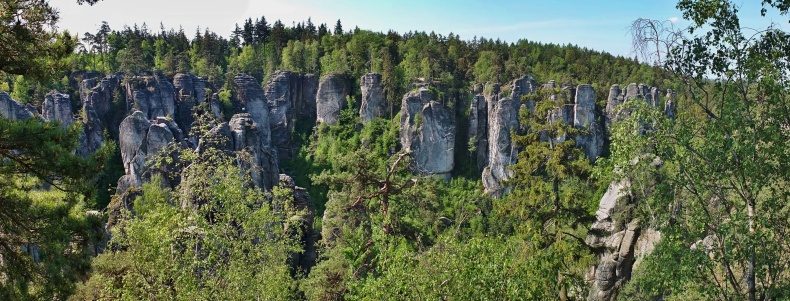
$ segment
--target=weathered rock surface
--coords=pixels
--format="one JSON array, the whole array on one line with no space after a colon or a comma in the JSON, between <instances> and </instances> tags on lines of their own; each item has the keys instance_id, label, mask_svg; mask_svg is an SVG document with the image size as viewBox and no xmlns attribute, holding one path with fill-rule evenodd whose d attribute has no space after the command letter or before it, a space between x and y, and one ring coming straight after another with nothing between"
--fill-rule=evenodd
<instances>
[{"instance_id":1,"label":"weathered rock surface","mask_svg":"<svg viewBox=\"0 0 790 301\"><path fill-rule=\"evenodd\" d=\"M261 124L256 122L250 113L235 114L228 124L228 128L230 132L233 149L232 150L237 152L237 158L241 169L249 173L254 184L264 190L269 192L279 181L279 169L276 156L273 150L267 142L268 128L267 123ZM246 153L243 155L238 152Z\"/></svg>"},{"instance_id":2,"label":"weathered rock surface","mask_svg":"<svg viewBox=\"0 0 790 301\"><path fill-rule=\"evenodd\" d=\"M364 124L374 120L374 118L384 116L386 112L386 103L382 80L382 75L375 73L369 73L362 76L360 80L360 84L362 99L359 113L361 121Z\"/></svg>"},{"instance_id":3,"label":"weathered rock surface","mask_svg":"<svg viewBox=\"0 0 790 301\"><path fill-rule=\"evenodd\" d=\"M270 125L269 109L263 89L254 77L244 74L239 74L234 77L234 88L236 92L236 101L234 101L234 106L238 106L241 112L246 112L243 116L252 120L256 126L256 139L260 139L261 144L268 148L272 145Z\"/></svg>"},{"instance_id":4,"label":"weathered rock surface","mask_svg":"<svg viewBox=\"0 0 790 301\"><path fill-rule=\"evenodd\" d=\"M138 76L129 79L126 84L127 102L127 108L130 110L140 110L147 119L154 119L157 117L174 116L175 110L175 88L163 74L156 74L153 76Z\"/></svg>"},{"instance_id":5,"label":"weathered rock surface","mask_svg":"<svg viewBox=\"0 0 790 301\"><path fill-rule=\"evenodd\" d=\"M428 89L420 88L405 95L402 102L401 117L400 141L404 150L411 152L411 156L414 160L416 172L422 175L437 175L442 176L449 181L454 164L455 130L455 124L452 111L441 104L432 100L432 96Z\"/></svg>"},{"instance_id":6,"label":"weathered rock surface","mask_svg":"<svg viewBox=\"0 0 790 301\"><path fill-rule=\"evenodd\" d=\"M478 171L482 171L488 164L488 116L486 99L482 94L482 86L479 89L475 88L475 95L471 101L469 115L469 145L472 149L473 156L476 158Z\"/></svg>"},{"instance_id":7,"label":"weathered rock surface","mask_svg":"<svg viewBox=\"0 0 790 301\"><path fill-rule=\"evenodd\" d=\"M602 154L604 146L604 133L595 115L595 91L591 85L580 85L576 87L576 94L575 98L573 127L588 131L585 135L576 136L576 144L582 147L588 158L593 162Z\"/></svg>"},{"instance_id":8,"label":"weathered rock surface","mask_svg":"<svg viewBox=\"0 0 790 301\"><path fill-rule=\"evenodd\" d=\"M21 103L11 98L11 96L6 92L0 92L0 116L10 119L15 120L26 120L30 118L34 117L34 112Z\"/></svg>"},{"instance_id":9,"label":"weathered rock surface","mask_svg":"<svg viewBox=\"0 0 790 301\"><path fill-rule=\"evenodd\" d=\"M665 105L664 106L664 113L669 119L674 120L675 118L676 111L675 98L676 96L674 91L670 89L667 90Z\"/></svg>"},{"instance_id":10,"label":"weathered rock surface","mask_svg":"<svg viewBox=\"0 0 790 301\"><path fill-rule=\"evenodd\" d=\"M279 162L286 162L299 152L298 146L293 143L291 136L297 121L306 121L312 126L316 119L316 95L318 88L318 81L316 76L311 74L303 74L287 71L276 71L264 88L269 112L269 117L273 144L277 150Z\"/></svg>"},{"instance_id":11,"label":"weathered rock surface","mask_svg":"<svg viewBox=\"0 0 790 301\"><path fill-rule=\"evenodd\" d=\"M306 190L304 188L296 186L294 180L289 176L285 174L279 174L279 186L291 191L291 196L285 204L289 217L285 225L285 231L299 242L302 247L303 251L298 253L292 253L289 259L294 271L299 271L307 273L316 264L317 254L316 244L320 237L320 233L314 230L313 226L314 222L315 209Z\"/></svg>"},{"instance_id":12,"label":"weathered rock surface","mask_svg":"<svg viewBox=\"0 0 790 301\"><path fill-rule=\"evenodd\" d=\"M149 121L141 111L136 111L124 119L120 126L120 130L119 143L125 174L118 182L117 189L117 193L120 194L132 187L137 188L141 187L143 181L149 179L151 176L147 169L146 163L163 149L170 143L174 141L180 141L183 135L176 124L172 120L165 118L158 118L153 122Z\"/></svg>"},{"instance_id":13,"label":"weathered rock surface","mask_svg":"<svg viewBox=\"0 0 790 301\"><path fill-rule=\"evenodd\" d=\"M74 118L71 107L71 97L67 94L53 90L46 94L44 101L42 104L42 117L48 121L59 121L62 128L67 128L74 122Z\"/></svg>"},{"instance_id":14,"label":"weathered rock surface","mask_svg":"<svg viewBox=\"0 0 790 301\"><path fill-rule=\"evenodd\" d=\"M316 98L317 118L317 122L329 125L333 125L337 123L339 119L340 112L347 105L346 97L349 93L348 81L345 75L329 74L321 77L319 84Z\"/></svg>"},{"instance_id":15,"label":"weathered rock surface","mask_svg":"<svg viewBox=\"0 0 790 301\"><path fill-rule=\"evenodd\" d=\"M82 122L84 123L84 135L81 135L78 148L77 153L83 156L86 156L93 153L104 145L104 132L106 129L112 139L119 139L119 126L126 112L110 112L113 107L113 102L116 95L120 98L121 93L120 88L120 77L116 76L109 76L100 80L96 78L87 79L82 81L79 86L80 96L84 113ZM123 107L122 103L119 107Z\"/></svg>"},{"instance_id":16,"label":"weathered rock surface","mask_svg":"<svg viewBox=\"0 0 790 301\"><path fill-rule=\"evenodd\" d=\"M179 73L174 76L173 83L175 91L174 97L176 101L174 118L180 129L188 136L191 130L194 119L192 114L193 108L206 100L206 84L205 80L192 74L188 74Z\"/></svg>"},{"instance_id":17,"label":"weathered rock surface","mask_svg":"<svg viewBox=\"0 0 790 301\"><path fill-rule=\"evenodd\" d=\"M611 182L606 192L600 201L599 208L596 212L596 221L592 224L590 233L586 239L586 243L591 247L597 250L597 264L591 267L585 278L591 289L587 300L614 300L623 284L630 280L632 271L642 258L652 252L655 246L661 239L661 233L650 228L644 229L640 227L640 220L627 213L627 206L635 206L639 200L630 194L631 185L628 179ZM657 166L662 163L655 157L650 166Z\"/></svg>"},{"instance_id":18,"label":"weathered rock surface","mask_svg":"<svg viewBox=\"0 0 790 301\"><path fill-rule=\"evenodd\" d=\"M485 97L487 105L487 127L488 135L487 140L488 144L486 148L488 153L485 159L487 163L482 174L483 183L487 193L495 197L500 197L507 192L507 188L502 186L502 182L512 177L512 172L507 168L516 162L517 150L513 144L510 135L511 130L516 131L521 131L518 119L518 112L523 107L530 110L534 110L535 100L521 100L522 96L536 93L538 86L534 79L529 74L523 77L513 80L509 85L510 95L501 95L500 86L496 84L486 87L487 93ZM549 83L553 89L554 82Z\"/></svg>"}]
</instances>

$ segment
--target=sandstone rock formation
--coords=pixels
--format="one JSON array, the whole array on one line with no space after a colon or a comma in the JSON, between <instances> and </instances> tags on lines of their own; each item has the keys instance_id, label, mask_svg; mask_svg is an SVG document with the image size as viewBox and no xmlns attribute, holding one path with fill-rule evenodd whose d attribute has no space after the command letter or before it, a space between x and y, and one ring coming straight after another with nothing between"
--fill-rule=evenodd
<instances>
[{"instance_id":1,"label":"sandstone rock formation","mask_svg":"<svg viewBox=\"0 0 790 301\"><path fill-rule=\"evenodd\" d=\"M173 83L175 91L174 97L176 101L174 118L180 129L188 136L189 136L194 119L192 114L193 108L206 100L206 84L205 80L192 74L187 74L179 73L174 76Z\"/></svg>"},{"instance_id":2,"label":"sandstone rock formation","mask_svg":"<svg viewBox=\"0 0 790 301\"><path fill-rule=\"evenodd\" d=\"M174 87L164 75L158 73L152 76L139 76L128 79L126 84L127 106L128 110L138 110L142 112L147 119L152 120L158 117L174 116L175 110L175 103L174 99L175 91Z\"/></svg>"},{"instance_id":3,"label":"sandstone rock formation","mask_svg":"<svg viewBox=\"0 0 790 301\"><path fill-rule=\"evenodd\" d=\"M230 132L233 149L232 150L236 152L238 161L241 169L249 173L254 184L264 190L269 192L279 181L279 169L276 154L266 139L269 136L268 131L267 123L262 124L255 121L252 114L248 113L235 114L228 124Z\"/></svg>"},{"instance_id":4,"label":"sandstone rock formation","mask_svg":"<svg viewBox=\"0 0 790 301\"><path fill-rule=\"evenodd\" d=\"M316 119L316 95L318 88L317 77L311 74L303 74L287 71L276 71L264 87L265 99L267 100L273 145L277 147L278 158L281 163L289 160L299 152L298 146L293 143L291 136L297 121L303 121L312 126Z\"/></svg>"},{"instance_id":5,"label":"sandstone rock formation","mask_svg":"<svg viewBox=\"0 0 790 301\"><path fill-rule=\"evenodd\" d=\"M664 113L669 119L674 120L675 118L676 111L675 98L676 96L674 91L670 89L667 89L666 99L664 109Z\"/></svg>"},{"instance_id":6,"label":"sandstone rock formation","mask_svg":"<svg viewBox=\"0 0 790 301\"><path fill-rule=\"evenodd\" d=\"M110 112L113 107L113 102L116 95L120 97L121 93L120 88L120 77L116 76L109 76L100 80L96 78L87 79L82 81L79 86L80 98L83 105L83 114L84 134L80 138L79 146L77 153L83 156L86 156L94 152L104 145L104 131L107 130L111 138L118 139L119 135L119 125L126 112ZM109 118L112 116L117 116L117 118Z\"/></svg>"},{"instance_id":7,"label":"sandstone rock formation","mask_svg":"<svg viewBox=\"0 0 790 301\"><path fill-rule=\"evenodd\" d=\"M10 119L15 120L26 120L34 117L34 112L21 103L11 98L11 96L6 92L0 92L0 116Z\"/></svg>"},{"instance_id":8,"label":"sandstone rock formation","mask_svg":"<svg viewBox=\"0 0 790 301\"><path fill-rule=\"evenodd\" d=\"M488 115L486 98L483 94L483 85L477 84L473 91L474 96L471 102L469 113L469 126L468 133L469 137L468 146L476 159L478 171L482 171L488 164Z\"/></svg>"},{"instance_id":9,"label":"sandstone rock formation","mask_svg":"<svg viewBox=\"0 0 790 301\"><path fill-rule=\"evenodd\" d=\"M339 119L340 112L347 105L346 97L349 93L348 83L345 75L329 74L321 77L319 84L316 98L317 118L317 122L329 125L333 125L337 123Z\"/></svg>"},{"instance_id":10,"label":"sandstone rock formation","mask_svg":"<svg viewBox=\"0 0 790 301\"><path fill-rule=\"evenodd\" d=\"M47 121L59 121L62 128L67 128L74 122L74 118L71 107L71 97L67 94L53 90L46 94L44 101L42 104L42 117Z\"/></svg>"},{"instance_id":11,"label":"sandstone rock formation","mask_svg":"<svg viewBox=\"0 0 790 301\"><path fill-rule=\"evenodd\" d=\"M602 198L596 215L596 219L591 228L591 232L585 240L590 247L602 250L598 255L598 264L592 267L586 276L586 281L592 286L587 300L614 300L620 287L630 279L632 270L641 258L652 252L655 246L661 240L661 233L651 229L641 229L639 219L621 220L616 220L615 211L622 211L625 203L633 202L628 193L631 184L626 180L611 183L605 194Z\"/></svg>"},{"instance_id":12,"label":"sandstone rock formation","mask_svg":"<svg viewBox=\"0 0 790 301\"><path fill-rule=\"evenodd\" d=\"M183 135L178 127L172 120L162 117L157 118L153 122L149 121L141 111L136 111L124 119L120 126L119 144L125 175L118 182L117 189L117 193L121 194L129 188L133 187L137 188L141 187L143 181L149 179L151 176L146 165L150 159L156 155L170 143L182 139Z\"/></svg>"},{"instance_id":13,"label":"sandstone rock formation","mask_svg":"<svg viewBox=\"0 0 790 301\"><path fill-rule=\"evenodd\" d=\"M432 96L428 89L422 88L405 94L402 101L401 116L400 140L403 149L410 152L415 164L415 171L422 175L437 175L442 176L449 181L454 164L455 130L455 124L452 111L441 104L432 100Z\"/></svg>"},{"instance_id":14,"label":"sandstone rock formation","mask_svg":"<svg viewBox=\"0 0 790 301\"><path fill-rule=\"evenodd\" d=\"M359 112L361 121L364 124L370 122L375 118L385 116L386 110L386 101L382 81L382 75L375 73L369 73L362 76L360 80L360 85L362 96L361 104Z\"/></svg>"},{"instance_id":15,"label":"sandstone rock formation","mask_svg":"<svg viewBox=\"0 0 790 301\"><path fill-rule=\"evenodd\" d=\"M574 111L573 127L586 130L587 134L576 137L576 144L584 149L585 153L589 159L593 162L602 154L604 146L604 133L595 115L595 92L592 85L577 85L576 90L575 103L573 107Z\"/></svg>"},{"instance_id":16,"label":"sandstone rock formation","mask_svg":"<svg viewBox=\"0 0 790 301\"><path fill-rule=\"evenodd\" d=\"M267 147L271 147L271 135L270 126L269 109L263 89L254 77L244 74L239 74L234 77L234 88L236 92L236 99L234 102L234 107L239 107L241 112L246 112L243 118L249 118L255 123L258 137L263 145Z\"/></svg>"},{"instance_id":17,"label":"sandstone rock formation","mask_svg":"<svg viewBox=\"0 0 790 301\"><path fill-rule=\"evenodd\" d=\"M488 116L488 164L483 171L482 176L483 184L487 193L494 197L500 197L508 190L502 186L502 182L513 176L513 172L507 168L516 163L517 150L511 139L510 132L519 130L518 112L521 106L521 101L508 98L499 99L499 85L495 84L491 89L490 93L486 96Z\"/></svg>"},{"instance_id":18,"label":"sandstone rock formation","mask_svg":"<svg viewBox=\"0 0 790 301\"><path fill-rule=\"evenodd\" d=\"M313 226L314 222L315 209L306 190L304 188L296 186L294 180L289 176L285 174L279 174L279 186L290 191L291 195L285 205L289 217L286 223L285 227L286 232L298 241L302 247L303 251L298 253L291 254L289 260L294 271L309 272L310 268L314 266L316 262L317 256L316 242L320 239L320 233L314 230Z\"/></svg>"}]
</instances>

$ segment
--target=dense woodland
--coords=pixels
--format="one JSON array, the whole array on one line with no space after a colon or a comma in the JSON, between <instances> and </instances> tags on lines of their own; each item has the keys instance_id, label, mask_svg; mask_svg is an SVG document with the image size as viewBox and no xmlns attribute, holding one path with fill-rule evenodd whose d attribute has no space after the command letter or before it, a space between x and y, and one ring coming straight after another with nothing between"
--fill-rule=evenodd
<instances>
[{"instance_id":1,"label":"dense woodland","mask_svg":"<svg viewBox=\"0 0 790 301\"><path fill-rule=\"evenodd\" d=\"M204 142L216 138L213 128L234 114L234 76L247 73L264 86L278 69L317 75L344 74L357 88L364 73L381 73L388 115L363 124L359 116L360 89L352 90L336 125L299 123L291 134L302 150L279 168L308 192L312 212L295 208L293 187L259 188L244 169L245 159L211 147L168 147L150 166L163 172L138 188L116 195L115 184L124 173L116 132L107 131L105 146L87 158L74 153L83 127L79 122L65 129L57 123L0 119L0 299L9 300L173 300L380 300L790 300L790 211L790 129L789 69L790 35L772 26L756 32L740 28L738 7L730 1L680 0L677 5L691 25L677 29L667 22L639 19L632 28L638 57L623 57L571 45L556 45L524 40L510 43L481 37L465 41L455 34L374 32L341 24L314 24L310 19L289 25L250 18L229 34L199 28L190 35L183 29L104 23L95 31L77 35L51 30L58 13L44 1L10 0L0 3L0 60L0 89L19 102L40 108L47 93L54 89L71 95L73 111L83 116L79 85L83 79L117 74L124 78L160 74L171 79L178 73L191 73L206 79L206 95L221 100L223 117L212 116L206 107L195 107L192 135ZM591 84L595 91L597 123L604 125L611 84L641 83L677 92L675 113L637 101L623 103L623 118L608 125L603 156L591 162L573 140L584 131L548 118L542 112L553 112L566 104L552 96L563 91L546 89L523 99L535 102L535 109L519 111L520 129L510 133L518 152L507 194L498 199L485 194L467 127L476 84L506 83L529 74L539 83ZM458 130L452 180L415 175L409 153L400 150L401 101L417 82L429 83L433 98L452 110ZM604 247L589 240L601 231L593 226L602 196L616 183L626 183L613 212L613 232L661 233L651 253L641 254L636 265L623 276L600 297L593 285ZM315 262L309 265L295 264L307 248L299 238L306 232L320 233ZM762 9L787 17L790 1L765 1ZM174 186L160 185L163 176L180 179Z\"/></svg>"}]
</instances>

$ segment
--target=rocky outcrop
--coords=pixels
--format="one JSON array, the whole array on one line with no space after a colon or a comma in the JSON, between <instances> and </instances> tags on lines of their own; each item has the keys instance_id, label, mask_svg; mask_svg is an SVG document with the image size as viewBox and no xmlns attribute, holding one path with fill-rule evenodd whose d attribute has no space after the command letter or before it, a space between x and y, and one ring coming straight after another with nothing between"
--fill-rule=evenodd
<instances>
[{"instance_id":1,"label":"rocky outcrop","mask_svg":"<svg viewBox=\"0 0 790 301\"><path fill-rule=\"evenodd\" d=\"M575 103L573 107L573 127L584 130L587 133L576 137L576 144L582 147L588 158L593 162L603 153L604 143L604 133L596 117L595 110L595 92L593 86L584 84L586 85L577 85L576 90Z\"/></svg>"},{"instance_id":2,"label":"rocky outcrop","mask_svg":"<svg viewBox=\"0 0 790 301\"><path fill-rule=\"evenodd\" d=\"M415 172L422 175L437 175L442 176L449 181L454 164L455 130L455 124L452 111L441 104L432 100L432 96L428 89L420 88L406 94L402 101L400 127L400 139L403 150L410 152L415 164Z\"/></svg>"},{"instance_id":3,"label":"rocky outcrop","mask_svg":"<svg viewBox=\"0 0 790 301\"><path fill-rule=\"evenodd\" d=\"M175 123L170 119L164 117L160 117L150 122L141 111L136 111L124 119L120 126L119 144L125 175L118 182L117 189L117 193L121 194L129 188L138 188L142 186L143 181L149 179L151 175L146 164L151 159L155 156L170 143L176 141L183 139L183 134Z\"/></svg>"},{"instance_id":4,"label":"rocky outcrop","mask_svg":"<svg viewBox=\"0 0 790 301\"><path fill-rule=\"evenodd\" d=\"M264 88L265 97L267 101L273 145L277 148L278 158L281 163L289 160L299 152L299 148L292 140L292 134L298 121L306 121L311 127L316 119L316 95L318 88L318 82L317 77L311 74L303 74L287 71L276 71Z\"/></svg>"},{"instance_id":5,"label":"rocky outcrop","mask_svg":"<svg viewBox=\"0 0 790 301\"><path fill-rule=\"evenodd\" d=\"M74 122L74 118L71 107L71 97L67 94L53 90L46 94L44 101L42 104L42 117L47 121L59 121L62 128L67 128Z\"/></svg>"},{"instance_id":6,"label":"rocky outcrop","mask_svg":"<svg viewBox=\"0 0 790 301\"><path fill-rule=\"evenodd\" d=\"M192 125L194 121L193 112L194 107L206 101L206 84L205 80L192 74L187 74L179 73L174 76L173 83L175 91L175 115L173 116L180 129L188 136L191 130Z\"/></svg>"},{"instance_id":7,"label":"rocky outcrop","mask_svg":"<svg viewBox=\"0 0 790 301\"><path fill-rule=\"evenodd\" d=\"M521 78L516 79L511 82L511 92L510 99L514 100L519 101L527 107L530 111L534 111L535 103L533 99L526 100L522 100L522 96L532 94L537 92L538 86L534 78L529 75L526 75Z\"/></svg>"},{"instance_id":8,"label":"rocky outcrop","mask_svg":"<svg viewBox=\"0 0 790 301\"><path fill-rule=\"evenodd\" d=\"M386 111L386 101L382 81L382 75L375 73L369 73L362 76L360 80L360 84L362 99L359 113L361 122L365 124L371 121L375 118L384 116Z\"/></svg>"},{"instance_id":9,"label":"rocky outcrop","mask_svg":"<svg viewBox=\"0 0 790 301\"><path fill-rule=\"evenodd\" d=\"M675 99L676 95L674 91L670 89L667 89L666 99L664 107L664 113L669 119L674 120L675 118L676 112L676 108Z\"/></svg>"},{"instance_id":10,"label":"rocky outcrop","mask_svg":"<svg viewBox=\"0 0 790 301\"><path fill-rule=\"evenodd\" d=\"M476 159L478 171L482 171L488 164L488 115L486 98L483 94L483 85L479 84L475 86L473 92L474 96L471 101L469 113L469 137L468 146L473 155Z\"/></svg>"},{"instance_id":11,"label":"rocky outcrop","mask_svg":"<svg viewBox=\"0 0 790 301\"><path fill-rule=\"evenodd\" d=\"M279 169L276 155L267 142L268 130L266 123L262 124L256 122L251 113L241 113L233 116L228 125L232 150L236 152L238 163L243 171L249 173L254 184L264 190L269 192L279 181Z\"/></svg>"},{"instance_id":12,"label":"rocky outcrop","mask_svg":"<svg viewBox=\"0 0 790 301\"><path fill-rule=\"evenodd\" d=\"M146 118L151 120L157 117L164 117L168 116L173 117L175 112L175 88L164 75L158 73L153 76L139 76L128 79L126 84L127 102L127 106L128 110L137 110L143 113Z\"/></svg>"},{"instance_id":13,"label":"rocky outcrop","mask_svg":"<svg viewBox=\"0 0 790 301\"><path fill-rule=\"evenodd\" d=\"M100 80L96 78L87 79L82 81L79 86L80 96L83 107L83 114L84 134L80 136L79 146L77 153L83 156L87 156L93 153L104 145L104 132L106 129L112 139L119 139L119 125L125 115L125 111L121 112L110 112L114 101L122 101L119 99L115 99L116 96L121 97L120 84L120 77L116 76L109 76ZM123 107L122 103L119 107Z\"/></svg>"},{"instance_id":14,"label":"rocky outcrop","mask_svg":"<svg viewBox=\"0 0 790 301\"><path fill-rule=\"evenodd\" d=\"M335 74L329 74L321 77L318 88L316 98L317 122L329 125L333 125L338 122L341 110L344 109L347 103L346 96L349 95L348 81L345 75Z\"/></svg>"},{"instance_id":15,"label":"rocky outcrop","mask_svg":"<svg viewBox=\"0 0 790 301\"><path fill-rule=\"evenodd\" d=\"M494 197L501 197L507 190L501 183L513 176L513 172L507 168L516 163L517 150L511 139L510 132L519 130L518 112L521 106L521 102L510 98L499 98L499 89L498 85L493 85L491 92L486 98L487 102L489 143L488 148L488 166L482 171L482 179L486 193Z\"/></svg>"},{"instance_id":16,"label":"rocky outcrop","mask_svg":"<svg viewBox=\"0 0 790 301\"><path fill-rule=\"evenodd\" d=\"M13 120L26 120L34 117L34 112L21 103L11 98L11 96L6 92L0 92L0 116Z\"/></svg>"},{"instance_id":17,"label":"rocky outcrop","mask_svg":"<svg viewBox=\"0 0 790 301\"><path fill-rule=\"evenodd\" d=\"M234 89L236 93L236 99L234 102L234 107L238 106L241 112L246 112L243 116L253 121L256 126L256 139L260 139L260 143L267 148L271 147L272 143L270 127L269 109L263 89L254 77L244 74L239 74L234 77Z\"/></svg>"},{"instance_id":18,"label":"rocky outcrop","mask_svg":"<svg viewBox=\"0 0 790 301\"><path fill-rule=\"evenodd\" d=\"M290 176L283 174L279 174L279 186L288 190L291 194L285 205L289 217L285 225L285 232L301 244L303 251L298 253L292 253L289 259L293 270L308 273L315 264L317 257L316 243L320 240L320 233L314 230L314 221L315 209L306 190L304 188L296 186L294 181Z\"/></svg>"},{"instance_id":19,"label":"rocky outcrop","mask_svg":"<svg viewBox=\"0 0 790 301\"><path fill-rule=\"evenodd\" d=\"M590 269L585 278L591 289L587 300L614 300L623 284L630 279L633 268L643 257L651 253L655 246L661 240L661 233L651 229L641 229L639 219L629 219L627 214L616 215L617 211L623 211L623 207L634 202L628 192L630 185L628 180L612 182L600 202L596 217L586 241L589 246L595 249L602 250L598 254L598 263Z\"/></svg>"}]
</instances>

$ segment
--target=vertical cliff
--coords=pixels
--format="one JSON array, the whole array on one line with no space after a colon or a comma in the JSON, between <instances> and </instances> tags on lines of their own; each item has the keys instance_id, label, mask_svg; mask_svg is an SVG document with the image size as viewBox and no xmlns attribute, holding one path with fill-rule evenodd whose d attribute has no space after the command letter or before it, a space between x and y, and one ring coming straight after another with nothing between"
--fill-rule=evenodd
<instances>
[{"instance_id":1,"label":"vertical cliff","mask_svg":"<svg viewBox=\"0 0 790 301\"><path fill-rule=\"evenodd\" d=\"M369 73L364 75L360 79L360 87L362 96L359 114L361 122L364 124L370 122L375 118L384 116L386 109L386 103L382 81L382 75L375 73Z\"/></svg>"},{"instance_id":2,"label":"vertical cliff","mask_svg":"<svg viewBox=\"0 0 790 301\"><path fill-rule=\"evenodd\" d=\"M415 164L415 172L422 175L438 175L449 181L454 164L455 130L456 130L454 117L452 111L434 100L428 89L420 88L405 94L402 101L401 114L400 142L404 150L410 152Z\"/></svg>"}]
</instances>

